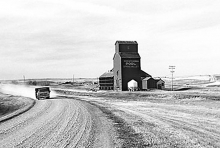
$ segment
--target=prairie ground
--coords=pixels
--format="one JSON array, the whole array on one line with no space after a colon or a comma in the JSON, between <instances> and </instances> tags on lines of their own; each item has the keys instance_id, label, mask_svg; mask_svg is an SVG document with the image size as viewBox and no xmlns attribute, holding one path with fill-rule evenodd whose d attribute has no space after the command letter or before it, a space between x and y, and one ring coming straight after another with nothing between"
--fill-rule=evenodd
<instances>
[{"instance_id":1,"label":"prairie ground","mask_svg":"<svg viewBox=\"0 0 220 148\"><path fill-rule=\"evenodd\" d=\"M153 147L157 148L166 147L190 147L195 148L208 147L212 148L216 147L220 147L220 93L219 88L199 88L182 91L159 91L157 90L145 92L116 92L80 93L68 91L61 91L67 95L76 95L78 99L90 102L92 104L109 111L115 116L121 119L126 126L134 130L134 132L128 137L122 134L122 139L130 138L139 138L143 147ZM115 123L116 128L118 123Z\"/></svg>"},{"instance_id":2,"label":"prairie ground","mask_svg":"<svg viewBox=\"0 0 220 148\"><path fill-rule=\"evenodd\" d=\"M85 89L81 88L77 90L72 84L57 85L51 88L58 93L60 98L70 99L71 102L75 100L85 101L99 108L100 114L101 116L95 119L104 118L109 118L102 121L107 121L112 122L116 137L115 141L119 141L119 147L141 147L164 148L216 148L220 147L220 87L219 88L215 81L215 87L208 85L209 80L201 81L191 81L189 85L185 86L185 80L179 80L178 89L183 91L170 91L154 90L142 92L127 92L105 91L100 91L96 92L88 91L91 86L86 84ZM22 108L22 103L14 103L5 106L12 106L10 110L13 113L18 108ZM14 109L12 104L17 104ZM8 97L1 97L4 99L9 98ZM4 100L4 104L8 102ZM63 100L59 100L61 104ZM93 116L95 117L95 112Z\"/></svg>"}]
</instances>

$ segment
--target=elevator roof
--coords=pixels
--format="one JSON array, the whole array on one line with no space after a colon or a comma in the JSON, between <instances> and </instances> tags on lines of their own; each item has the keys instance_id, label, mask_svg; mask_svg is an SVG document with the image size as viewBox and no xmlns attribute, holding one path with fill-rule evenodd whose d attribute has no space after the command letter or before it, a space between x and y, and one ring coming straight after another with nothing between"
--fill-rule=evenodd
<instances>
[{"instance_id":1,"label":"elevator roof","mask_svg":"<svg viewBox=\"0 0 220 148\"><path fill-rule=\"evenodd\" d=\"M115 45L116 43L123 44L138 44L137 41L116 41Z\"/></svg>"},{"instance_id":2,"label":"elevator roof","mask_svg":"<svg viewBox=\"0 0 220 148\"><path fill-rule=\"evenodd\" d=\"M140 58L140 57L139 53L130 52L132 53L128 52L121 52L120 54L121 58Z\"/></svg>"}]
</instances>

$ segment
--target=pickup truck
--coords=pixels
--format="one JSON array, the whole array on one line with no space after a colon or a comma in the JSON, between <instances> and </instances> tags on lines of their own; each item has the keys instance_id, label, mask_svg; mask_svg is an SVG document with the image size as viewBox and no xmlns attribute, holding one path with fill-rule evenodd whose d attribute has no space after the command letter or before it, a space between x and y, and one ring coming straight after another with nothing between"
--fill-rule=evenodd
<instances>
[{"instance_id":1,"label":"pickup truck","mask_svg":"<svg viewBox=\"0 0 220 148\"><path fill-rule=\"evenodd\" d=\"M35 88L35 95L38 100L47 99L51 98L50 97L50 88L48 87L42 87L40 88Z\"/></svg>"}]
</instances>

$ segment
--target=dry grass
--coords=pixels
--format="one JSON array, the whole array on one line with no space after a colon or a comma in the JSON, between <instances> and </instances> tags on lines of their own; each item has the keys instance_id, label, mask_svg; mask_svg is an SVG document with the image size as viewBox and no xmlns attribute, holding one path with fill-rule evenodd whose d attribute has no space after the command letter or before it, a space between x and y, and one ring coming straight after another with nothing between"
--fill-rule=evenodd
<instances>
[{"instance_id":1,"label":"dry grass","mask_svg":"<svg viewBox=\"0 0 220 148\"><path fill-rule=\"evenodd\" d=\"M166 147L200 147L211 148L220 147L220 93L219 88L200 88L198 89L192 89L184 91L174 91L176 92L164 91L136 92L112 92L86 93L64 92L69 95L81 95L81 98L106 109L107 107L107 113L104 109L104 112L111 117L112 113L114 115L112 119L121 126L123 125L128 132L124 133L123 127L121 127L122 131L117 131L123 135L137 135L137 137L141 137L139 141L142 141L138 147L152 147L157 148ZM129 137L127 141L133 141Z\"/></svg>"},{"instance_id":2,"label":"dry grass","mask_svg":"<svg viewBox=\"0 0 220 148\"><path fill-rule=\"evenodd\" d=\"M23 97L18 97L9 95L1 94L0 92L0 122L7 120L24 112L31 108L34 105L35 101L31 99Z\"/></svg>"},{"instance_id":3,"label":"dry grass","mask_svg":"<svg viewBox=\"0 0 220 148\"><path fill-rule=\"evenodd\" d=\"M14 98L14 97L6 95L1 95L0 98L1 98L0 101L0 117L6 114L8 114L22 107L24 103L25 102L21 102Z\"/></svg>"}]
</instances>

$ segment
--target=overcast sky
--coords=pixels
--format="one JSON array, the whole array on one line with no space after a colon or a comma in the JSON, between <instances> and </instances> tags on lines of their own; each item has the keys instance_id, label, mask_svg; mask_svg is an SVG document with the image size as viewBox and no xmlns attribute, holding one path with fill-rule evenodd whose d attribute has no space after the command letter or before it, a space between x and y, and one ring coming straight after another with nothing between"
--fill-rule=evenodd
<instances>
[{"instance_id":1,"label":"overcast sky","mask_svg":"<svg viewBox=\"0 0 220 148\"><path fill-rule=\"evenodd\" d=\"M113 67L113 58L115 50L114 43L118 40L134 40L138 42L139 51L141 58L141 69L154 76L169 76L170 74L168 67L171 65L176 65L175 75L183 76L188 75L219 74L220 70L219 66L220 60L220 0L107 0L21 0L8 0L6 1L0 1L0 79L21 79L24 74L26 78L71 78L74 73L74 77L98 77Z\"/></svg>"}]
</instances>

